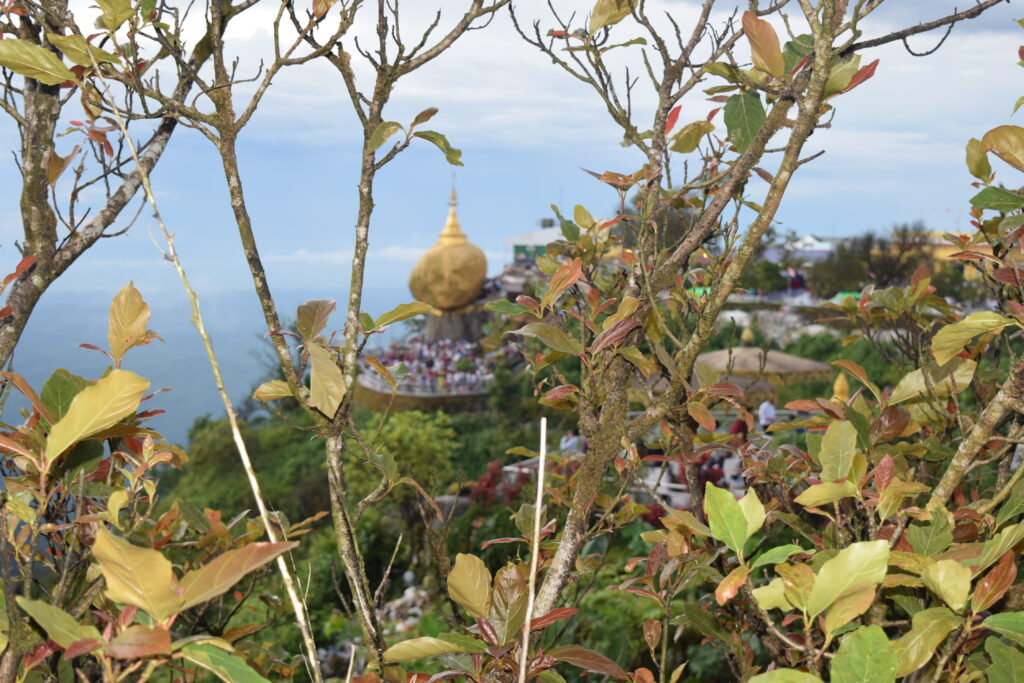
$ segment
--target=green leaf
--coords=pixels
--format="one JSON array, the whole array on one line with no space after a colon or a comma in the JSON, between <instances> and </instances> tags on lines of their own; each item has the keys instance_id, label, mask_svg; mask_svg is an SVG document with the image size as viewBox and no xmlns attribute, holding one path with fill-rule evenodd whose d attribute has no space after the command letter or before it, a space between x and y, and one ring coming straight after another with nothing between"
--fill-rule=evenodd
<instances>
[{"instance_id":1,"label":"green leaf","mask_svg":"<svg viewBox=\"0 0 1024 683\"><path fill-rule=\"evenodd\" d=\"M50 430L46 443L46 467L72 445L112 426L124 418L135 413L143 394L150 385L148 381L129 371L115 369L95 384L84 389L74 397L66 413Z\"/></svg>"},{"instance_id":2,"label":"green leaf","mask_svg":"<svg viewBox=\"0 0 1024 683\"><path fill-rule=\"evenodd\" d=\"M925 584L932 592L938 596L955 612L960 612L966 604L967 598L971 588L972 573L970 569L952 559L942 559L928 566L922 574L922 578Z\"/></svg>"},{"instance_id":3,"label":"green leaf","mask_svg":"<svg viewBox=\"0 0 1024 683\"><path fill-rule=\"evenodd\" d=\"M416 131L413 136L429 141L438 147L444 154L447 162L451 165L460 167L464 165L461 160L462 151L456 148L451 147L449 142L443 134L433 131Z\"/></svg>"},{"instance_id":4,"label":"green leaf","mask_svg":"<svg viewBox=\"0 0 1024 683\"><path fill-rule=\"evenodd\" d=\"M725 544L742 558L743 554L743 547L748 537L748 523L740 504L729 490L719 488L710 482L706 482L704 506L712 536Z\"/></svg>"},{"instance_id":5,"label":"green leaf","mask_svg":"<svg viewBox=\"0 0 1024 683\"><path fill-rule=\"evenodd\" d=\"M179 582L179 590L182 602L179 611L210 600L226 592L246 575L270 562L283 553L298 546L296 542L261 542L249 544L239 548L226 551L210 562L198 569L190 571L183 576Z\"/></svg>"},{"instance_id":6,"label":"green leaf","mask_svg":"<svg viewBox=\"0 0 1024 683\"><path fill-rule=\"evenodd\" d=\"M1024 197L1018 194L996 187L986 187L970 199L970 203L977 208L994 210L1002 212L1007 212L1024 207Z\"/></svg>"},{"instance_id":7,"label":"green leaf","mask_svg":"<svg viewBox=\"0 0 1024 683\"><path fill-rule=\"evenodd\" d=\"M403 321L414 316L427 313L432 309L431 304L416 302L402 304L391 310L381 315L374 323L376 329L387 325Z\"/></svg>"},{"instance_id":8,"label":"green leaf","mask_svg":"<svg viewBox=\"0 0 1024 683\"><path fill-rule=\"evenodd\" d=\"M97 4L102 11L102 19L104 24L109 31L114 32L126 21L134 15L134 10L132 7L131 0L97 0Z\"/></svg>"},{"instance_id":9,"label":"green leaf","mask_svg":"<svg viewBox=\"0 0 1024 683\"><path fill-rule=\"evenodd\" d=\"M832 422L829 426L822 440L819 456L822 468L822 479L827 482L839 480L848 477L852 466L857 442L857 432L855 427L851 422L845 420Z\"/></svg>"},{"instance_id":10,"label":"green leaf","mask_svg":"<svg viewBox=\"0 0 1024 683\"><path fill-rule=\"evenodd\" d=\"M814 38L810 34L805 34L796 37L794 40L788 41L783 45L783 55L785 63L785 70L787 74L791 74L796 67L802 60L813 52Z\"/></svg>"},{"instance_id":11,"label":"green leaf","mask_svg":"<svg viewBox=\"0 0 1024 683\"><path fill-rule=\"evenodd\" d=\"M37 80L47 85L58 85L68 80L76 80L75 76L54 53L42 47L29 43L17 38L8 37L0 42L0 66L7 68L20 75Z\"/></svg>"},{"instance_id":12,"label":"green leaf","mask_svg":"<svg viewBox=\"0 0 1024 683\"><path fill-rule=\"evenodd\" d=\"M775 669L775 670L754 676L749 679L749 683L821 683L822 679L812 674L792 669Z\"/></svg>"},{"instance_id":13,"label":"green leaf","mask_svg":"<svg viewBox=\"0 0 1024 683\"><path fill-rule=\"evenodd\" d=\"M1004 636L1020 645L1024 645L1024 612L1005 612L991 615L982 622L982 625L997 633Z\"/></svg>"},{"instance_id":14,"label":"green leaf","mask_svg":"<svg viewBox=\"0 0 1024 683\"><path fill-rule=\"evenodd\" d=\"M843 638L831 666L831 683L891 683L895 680L898 662L896 654L886 634L878 625L863 626L848 634Z\"/></svg>"},{"instance_id":15,"label":"green leaf","mask_svg":"<svg viewBox=\"0 0 1024 683\"><path fill-rule=\"evenodd\" d=\"M376 126L367 143L367 150L371 152L377 151L394 134L399 131L404 129L402 125L396 122L390 121L383 121Z\"/></svg>"},{"instance_id":16,"label":"green leaf","mask_svg":"<svg viewBox=\"0 0 1024 683\"><path fill-rule=\"evenodd\" d=\"M828 482L811 486L794 499L797 503L806 507L818 507L846 497L854 497L858 495L860 489L852 482L848 480L840 482Z\"/></svg>"},{"instance_id":17,"label":"green leaf","mask_svg":"<svg viewBox=\"0 0 1024 683\"><path fill-rule=\"evenodd\" d=\"M592 35L602 28L616 24L631 14L631 0L597 0L591 13L589 25L589 33Z\"/></svg>"},{"instance_id":18,"label":"green leaf","mask_svg":"<svg viewBox=\"0 0 1024 683\"><path fill-rule=\"evenodd\" d=\"M932 353L938 365L943 365L963 351L967 344L976 336L1015 324L1014 320L994 312L980 311L969 315L959 322L946 325L939 330L933 338L931 347Z\"/></svg>"},{"instance_id":19,"label":"green leaf","mask_svg":"<svg viewBox=\"0 0 1024 683\"><path fill-rule=\"evenodd\" d=\"M934 396L940 400L951 395L954 383L958 392L962 391L969 387L977 365L973 360L955 358L941 367L930 363L923 369L914 370L903 377L892 391L889 402L891 406L907 400Z\"/></svg>"},{"instance_id":20,"label":"green leaf","mask_svg":"<svg viewBox=\"0 0 1024 683\"><path fill-rule=\"evenodd\" d=\"M336 301L329 299L315 299L302 303L297 310L297 317L296 328L303 339L311 340L326 328L330 316L336 309Z\"/></svg>"},{"instance_id":21,"label":"green leaf","mask_svg":"<svg viewBox=\"0 0 1024 683\"><path fill-rule=\"evenodd\" d=\"M526 306L503 299L499 299L488 303L485 306L487 309L503 315L512 316L522 315L531 312Z\"/></svg>"},{"instance_id":22,"label":"green leaf","mask_svg":"<svg viewBox=\"0 0 1024 683\"><path fill-rule=\"evenodd\" d=\"M445 641L462 648L468 653L473 653L484 652L487 648L487 643L479 639L460 633L452 632L438 634L437 638Z\"/></svg>"},{"instance_id":23,"label":"green leaf","mask_svg":"<svg viewBox=\"0 0 1024 683\"><path fill-rule=\"evenodd\" d=\"M913 523L907 531L907 540L916 552L926 556L933 556L945 550L953 542L952 527L947 516L941 512L932 515L932 520L928 523Z\"/></svg>"},{"instance_id":24,"label":"green leaf","mask_svg":"<svg viewBox=\"0 0 1024 683\"><path fill-rule=\"evenodd\" d=\"M64 369L57 369L44 384L40 393L40 399L55 419L60 420L67 413L72 401L77 394L91 384L88 380L73 374Z\"/></svg>"},{"instance_id":25,"label":"green leaf","mask_svg":"<svg viewBox=\"0 0 1024 683\"><path fill-rule=\"evenodd\" d=\"M988 637L985 642L985 650L993 662L984 670L988 683L1024 683L1024 653L1011 645L1005 644L995 637Z\"/></svg>"},{"instance_id":26,"label":"green leaf","mask_svg":"<svg viewBox=\"0 0 1024 683\"><path fill-rule=\"evenodd\" d=\"M420 637L397 643L386 650L384 654L384 663L394 663L449 654L468 654L479 651L474 648L469 648L467 644L451 642L445 639L432 637Z\"/></svg>"},{"instance_id":27,"label":"green leaf","mask_svg":"<svg viewBox=\"0 0 1024 683\"><path fill-rule=\"evenodd\" d=\"M1000 557L1024 539L1024 523L1019 523L1006 527L983 545L982 551L977 560L966 560L962 563L973 568L976 576L989 566L999 560Z\"/></svg>"},{"instance_id":28,"label":"green leaf","mask_svg":"<svg viewBox=\"0 0 1024 683\"><path fill-rule=\"evenodd\" d=\"M996 518L996 526L998 527L1024 511L1024 481L1019 481L1012 490L1008 499L1000 508Z\"/></svg>"},{"instance_id":29,"label":"green leaf","mask_svg":"<svg viewBox=\"0 0 1024 683\"><path fill-rule=\"evenodd\" d=\"M479 618L486 618L490 601L491 585L491 574L482 560L475 555L460 553L456 557L455 563L447 578L447 585L448 593L451 599L462 606L473 616Z\"/></svg>"},{"instance_id":30,"label":"green leaf","mask_svg":"<svg viewBox=\"0 0 1024 683\"><path fill-rule=\"evenodd\" d=\"M767 550L751 562L750 566L751 570L755 569L761 566L778 564L785 561L794 554L808 552L796 544L788 544Z\"/></svg>"},{"instance_id":31,"label":"green leaf","mask_svg":"<svg viewBox=\"0 0 1024 683\"><path fill-rule=\"evenodd\" d=\"M116 55L91 45L80 35L63 36L58 34L48 33L47 38L48 42L55 46L69 59L76 64L81 66L90 67L95 63L118 63L119 59Z\"/></svg>"},{"instance_id":32,"label":"green leaf","mask_svg":"<svg viewBox=\"0 0 1024 683\"><path fill-rule=\"evenodd\" d=\"M971 175L984 182L988 182L992 172L991 166L986 154L981 150L981 141L975 138L971 138L966 145L966 164Z\"/></svg>"},{"instance_id":33,"label":"green leaf","mask_svg":"<svg viewBox=\"0 0 1024 683\"><path fill-rule=\"evenodd\" d=\"M153 549L137 547L111 534L103 525L99 525L92 552L99 564L107 586L106 596L114 602L136 606L145 611L160 623L166 622L170 616L180 611L181 601L171 563L159 552Z\"/></svg>"},{"instance_id":34,"label":"green leaf","mask_svg":"<svg viewBox=\"0 0 1024 683\"><path fill-rule=\"evenodd\" d=\"M523 565L507 564L496 573L487 617L495 631L499 645L503 645L516 639L523 628L527 604L527 581Z\"/></svg>"},{"instance_id":35,"label":"green leaf","mask_svg":"<svg viewBox=\"0 0 1024 683\"><path fill-rule=\"evenodd\" d=\"M292 396L291 386L285 380L271 380L260 385L253 393L253 398L262 402L266 402Z\"/></svg>"},{"instance_id":36,"label":"green leaf","mask_svg":"<svg viewBox=\"0 0 1024 683\"><path fill-rule=\"evenodd\" d=\"M516 334L538 338L542 343L555 350L574 355L583 354L583 348L578 341L570 337L561 329L551 324L538 322L530 323L513 332Z\"/></svg>"},{"instance_id":37,"label":"green leaf","mask_svg":"<svg viewBox=\"0 0 1024 683\"><path fill-rule=\"evenodd\" d=\"M726 103L723 112L724 119L728 132L728 138L741 154L745 152L766 119L765 110L756 91L731 96Z\"/></svg>"},{"instance_id":38,"label":"green leaf","mask_svg":"<svg viewBox=\"0 0 1024 683\"><path fill-rule=\"evenodd\" d=\"M860 55L854 55L840 61L832 66L825 87L824 94L827 98L830 95L841 93L850 83L854 76L858 71L861 59Z\"/></svg>"},{"instance_id":39,"label":"green leaf","mask_svg":"<svg viewBox=\"0 0 1024 683\"><path fill-rule=\"evenodd\" d=\"M305 344L311 359L311 386L310 391L311 405L329 418L333 418L337 412L346 390L346 384L343 372L334 361L329 351L319 343L311 342Z\"/></svg>"},{"instance_id":40,"label":"green leaf","mask_svg":"<svg viewBox=\"0 0 1024 683\"><path fill-rule=\"evenodd\" d=\"M94 626L81 624L71 615L56 606L44 601L27 599L18 595L15 599L22 610L32 617L46 632L48 637L62 647L66 648L77 642L90 639L102 643L103 639L100 633Z\"/></svg>"},{"instance_id":41,"label":"green leaf","mask_svg":"<svg viewBox=\"0 0 1024 683\"><path fill-rule=\"evenodd\" d=\"M912 627L909 632L892 642L892 648L896 653L898 662L897 677L906 676L920 668L930 660L949 633L961 624L961 619L944 607L936 607L917 612L912 618Z\"/></svg>"},{"instance_id":42,"label":"green leaf","mask_svg":"<svg viewBox=\"0 0 1024 683\"><path fill-rule=\"evenodd\" d=\"M182 657L214 674L226 683L270 683L246 663L241 657L231 654L213 645L207 644L190 644L180 650Z\"/></svg>"},{"instance_id":43,"label":"green leaf","mask_svg":"<svg viewBox=\"0 0 1024 683\"><path fill-rule=\"evenodd\" d=\"M852 543L822 565L816 576L815 582L808 598L807 611L809 617L813 618L841 598L879 584L884 578L886 572L889 552L888 541L873 541Z\"/></svg>"}]
</instances>

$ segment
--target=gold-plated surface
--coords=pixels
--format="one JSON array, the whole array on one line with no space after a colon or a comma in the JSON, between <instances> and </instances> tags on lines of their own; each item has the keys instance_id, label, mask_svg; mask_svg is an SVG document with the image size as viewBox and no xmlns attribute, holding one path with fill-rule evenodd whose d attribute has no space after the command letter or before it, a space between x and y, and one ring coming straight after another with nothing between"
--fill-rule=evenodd
<instances>
[{"instance_id":1,"label":"gold-plated surface","mask_svg":"<svg viewBox=\"0 0 1024 683\"><path fill-rule=\"evenodd\" d=\"M480 293L487 271L486 257L480 248L469 242L460 225L456 212L456 197L453 189L448 217L437 243L428 250L415 265L409 279L409 289L417 300L427 303L442 311L450 312L464 307L476 300Z\"/></svg>"}]
</instances>

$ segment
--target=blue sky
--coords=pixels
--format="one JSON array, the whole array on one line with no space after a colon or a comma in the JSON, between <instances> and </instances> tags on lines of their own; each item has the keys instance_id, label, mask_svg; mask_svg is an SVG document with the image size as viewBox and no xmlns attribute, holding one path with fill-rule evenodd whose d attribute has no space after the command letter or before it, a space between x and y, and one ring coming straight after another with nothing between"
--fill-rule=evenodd
<instances>
[{"instance_id":1,"label":"blue sky","mask_svg":"<svg viewBox=\"0 0 1024 683\"><path fill-rule=\"evenodd\" d=\"M806 148L827 153L799 171L778 215L781 229L835 237L920 219L936 230L966 229L970 179L963 167L963 143L993 126L1009 122L1012 103L1023 89L1015 53L1024 35L1012 20L1021 15L1018 4L1001 4L977 24L960 24L937 54L921 59L909 56L899 44L872 51L865 59L881 58L876 77L838 100L832 129L817 131ZM619 147L620 136L593 94L516 37L504 12L486 30L469 34L448 53L400 85L386 117L405 122L426 106L437 106L441 112L429 123L462 149L465 167L457 170L462 229L488 253L491 271L499 270L508 252L504 239L534 229L553 203L586 205L596 216L612 212L616 196L579 169L631 171L640 163L637 153ZM339 77L327 64L313 64L283 73L240 142L242 174L270 282L291 310L303 298L345 297L356 204L357 133ZM203 362L197 345L187 337L187 313L171 267L161 260L148 235L153 223L146 212L127 236L103 241L79 261L44 300L16 357L28 374L41 376L56 364L78 364L81 372L97 375L103 365L66 341L103 341L103 314L113 294L131 278L154 306L154 329L178 330L168 344L138 351L147 369L175 380L168 353L177 368ZM230 362L236 396L260 373L248 350L257 344L260 321L230 213L217 155L209 142L192 131L179 130L154 176L159 203ZM374 314L409 299L405 283L416 257L434 242L446 215L451 169L433 146L416 144L378 175L367 284L369 311ZM890 0L887 9L865 23L865 38L936 16L953 2ZM265 3L246 15L229 36L232 47L249 66L266 52L268 14L275 4ZM0 169L6 211L0 211L0 266L11 270L18 258L10 243L18 237L16 171L10 162ZM701 118L712 105L700 98L684 102L682 122ZM649 0L686 23L694 3ZM541 2L519 2L521 16L550 24ZM425 21L428 3L407 3L404 12L412 27ZM910 39L915 50L930 48L938 37L931 34ZM215 407L208 389L195 389L194 404ZM592 2L573 0L556 4L586 13ZM10 125L0 132L0 147L14 146ZM440 4L449 17L465 2L443 0ZM641 117L651 97L641 93L636 99Z\"/></svg>"}]
</instances>

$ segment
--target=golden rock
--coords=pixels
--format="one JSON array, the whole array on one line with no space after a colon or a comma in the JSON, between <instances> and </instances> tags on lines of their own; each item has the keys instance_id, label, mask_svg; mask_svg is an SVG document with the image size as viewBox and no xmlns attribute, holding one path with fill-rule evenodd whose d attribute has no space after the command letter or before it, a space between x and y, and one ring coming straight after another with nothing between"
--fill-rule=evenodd
<instances>
[{"instance_id":1,"label":"golden rock","mask_svg":"<svg viewBox=\"0 0 1024 683\"><path fill-rule=\"evenodd\" d=\"M472 303L480 294L487 272L486 257L480 248L469 242L460 225L456 212L456 197L453 189L448 217L437 243L426 252L415 265L409 279L409 289L417 300L427 303L442 311L449 312L458 310Z\"/></svg>"}]
</instances>

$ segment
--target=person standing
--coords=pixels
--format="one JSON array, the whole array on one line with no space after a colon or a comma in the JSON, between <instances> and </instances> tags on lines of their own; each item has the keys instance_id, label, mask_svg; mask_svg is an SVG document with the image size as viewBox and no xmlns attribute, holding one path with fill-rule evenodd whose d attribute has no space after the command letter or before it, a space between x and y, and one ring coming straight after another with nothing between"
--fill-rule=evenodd
<instances>
[{"instance_id":1,"label":"person standing","mask_svg":"<svg viewBox=\"0 0 1024 683\"><path fill-rule=\"evenodd\" d=\"M760 428L765 432L777 419L776 409L771 398L767 398L764 402L761 403L758 409L758 419Z\"/></svg>"}]
</instances>

